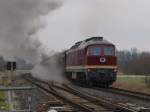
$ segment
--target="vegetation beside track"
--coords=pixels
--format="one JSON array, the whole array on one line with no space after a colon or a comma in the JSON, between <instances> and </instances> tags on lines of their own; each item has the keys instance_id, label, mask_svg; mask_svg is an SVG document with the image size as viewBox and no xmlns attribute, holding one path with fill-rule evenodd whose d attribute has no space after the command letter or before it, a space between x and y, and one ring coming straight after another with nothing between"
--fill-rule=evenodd
<instances>
[{"instance_id":1,"label":"vegetation beside track","mask_svg":"<svg viewBox=\"0 0 150 112\"><path fill-rule=\"evenodd\" d=\"M116 83L113 84L113 87L124 89L135 91L140 92L146 93L150 94L150 87L149 82L145 81L150 78L150 77L143 76L129 75L118 75L118 77Z\"/></svg>"},{"instance_id":2,"label":"vegetation beside track","mask_svg":"<svg viewBox=\"0 0 150 112\"><path fill-rule=\"evenodd\" d=\"M7 103L6 98L7 100L6 96L6 93L4 92L0 92L0 110L8 110L9 106Z\"/></svg>"}]
</instances>

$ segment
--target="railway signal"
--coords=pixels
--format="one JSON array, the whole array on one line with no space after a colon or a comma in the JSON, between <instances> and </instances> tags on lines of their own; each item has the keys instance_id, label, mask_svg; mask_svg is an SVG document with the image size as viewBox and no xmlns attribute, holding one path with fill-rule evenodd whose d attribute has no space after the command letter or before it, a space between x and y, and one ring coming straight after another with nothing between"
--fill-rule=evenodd
<instances>
[{"instance_id":1,"label":"railway signal","mask_svg":"<svg viewBox=\"0 0 150 112\"><path fill-rule=\"evenodd\" d=\"M14 71L16 68L16 62L7 62L6 67L7 70Z\"/></svg>"},{"instance_id":2,"label":"railway signal","mask_svg":"<svg viewBox=\"0 0 150 112\"><path fill-rule=\"evenodd\" d=\"M6 62L6 71L7 69L6 73L8 74L8 80L10 80L10 84L13 85L15 84L15 80L14 79L15 72L14 72L16 69L16 62L14 61L10 61Z\"/></svg>"}]
</instances>

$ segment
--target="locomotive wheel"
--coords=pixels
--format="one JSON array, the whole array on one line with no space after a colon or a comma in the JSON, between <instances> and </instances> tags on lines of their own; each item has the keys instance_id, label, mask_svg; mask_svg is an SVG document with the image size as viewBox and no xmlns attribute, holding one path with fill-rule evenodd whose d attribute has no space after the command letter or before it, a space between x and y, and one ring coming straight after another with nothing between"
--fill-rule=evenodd
<instances>
[{"instance_id":1,"label":"locomotive wheel","mask_svg":"<svg viewBox=\"0 0 150 112\"><path fill-rule=\"evenodd\" d=\"M103 84L104 89L105 88L109 88L109 84L105 83L107 84Z\"/></svg>"},{"instance_id":2,"label":"locomotive wheel","mask_svg":"<svg viewBox=\"0 0 150 112\"><path fill-rule=\"evenodd\" d=\"M89 87L93 87L94 85L93 81L88 81L88 85Z\"/></svg>"},{"instance_id":3,"label":"locomotive wheel","mask_svg":"<svg viewBox=\"0 0 150 112\"><path fill-rule=\"evenodd\" d=\"M109 84L105 84L105 88L109 88Z\"/></svg>"}]
</instances>

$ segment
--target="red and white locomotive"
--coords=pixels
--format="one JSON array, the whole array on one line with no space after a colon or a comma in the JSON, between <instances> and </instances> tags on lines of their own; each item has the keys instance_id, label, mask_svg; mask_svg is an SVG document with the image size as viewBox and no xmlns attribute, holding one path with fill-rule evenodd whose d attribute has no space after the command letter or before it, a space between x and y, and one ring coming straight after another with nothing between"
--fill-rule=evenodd
<instances>
[{"instance_id":1,"label":"red and white locomotive","mask_svg":"<svg viewBox=\"0 0 150 112\"><path fill-rule=\"evenodd\" d=\"M76 82L89 84L90 86L94 84L96 84L104 86L108 86L112 84L113 84L114 81L116 81L117 69L117 61L115 49L115 45L105 40L103 40L103 37L92 37L85 40L75 43L70 49L65 52L65 69L67 77L71 80Z\"/></svg>"}]
</instances>

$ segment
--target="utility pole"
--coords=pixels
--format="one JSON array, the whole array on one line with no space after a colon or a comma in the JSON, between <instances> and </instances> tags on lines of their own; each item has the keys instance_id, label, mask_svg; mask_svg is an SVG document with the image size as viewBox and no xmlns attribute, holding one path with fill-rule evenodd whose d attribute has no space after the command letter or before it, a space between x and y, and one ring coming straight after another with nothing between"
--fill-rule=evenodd
<instances>
[{"instance_id":1,"label":"utility pole","mask_svg":"<svg viewBox=\"0 0 150 112\"><path fill-rule=\"evenodd\" d=\"M31 100L31 96L28 96L27 100L28 104L28 109L22 110L15 110L14 105L13 92L17 90L17 91L19 90L23 91L21 90L25 91L27 90L31 90L34 88L25 86L21 87L23 86L19 87L17 85L17 88L15 82L13 81L15 81L14 77L15 79L16 66L16 62L12 61L8 61L6 64L6 71L8 78L10 82L11 83L6 86L8 87L2 87L1 86L0 91L7 91L8 93L8 98L9 108L9 112L32 112L31 104L32 98ZM23 94L25 93L24 91Z\"/></svg>"},{"instance_id":2,"label":"utility pole","mask_svg":"<svg viewBox=\"0 0 150 112\"><path fill-rule=\"evenodd\" d=\"M30 95L28 98L29 110L29 112L31 112L31 105L32 99Z\"/></svg>"},{"instance_id":3,"label":"utility pole","mask_svg":"<svg viewBox=\"0 0 150 112\"><path fill-rule=\"evenodd\" d=\"M10 60L8 63L7 61L6 67L8 74L9 72L10 77L11 85L14 85L14 72L16 69L16 62L11 61L13 62L11 62Z\"/></svg>"}]
</instances>

